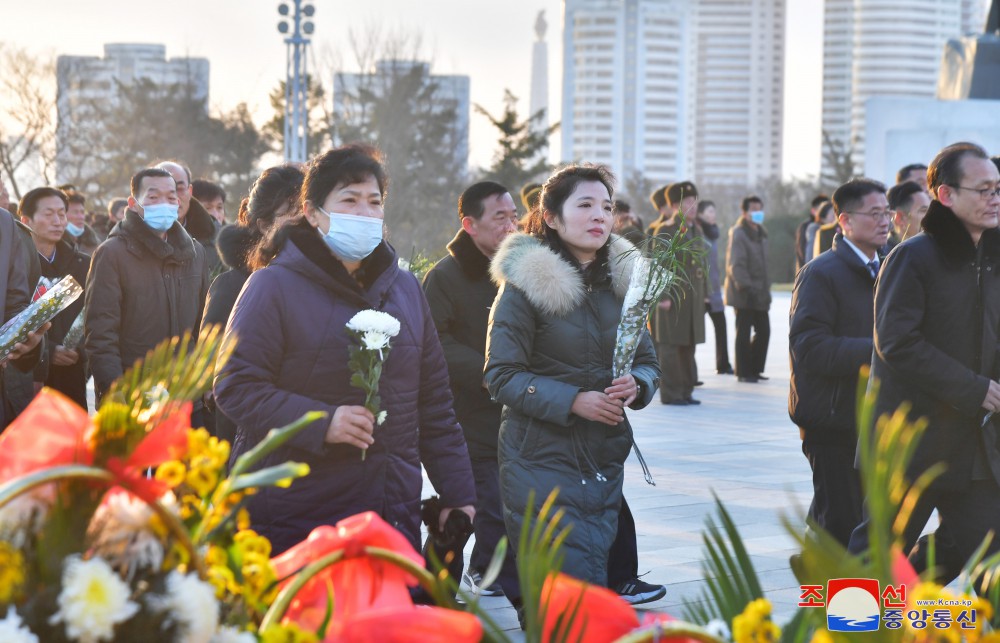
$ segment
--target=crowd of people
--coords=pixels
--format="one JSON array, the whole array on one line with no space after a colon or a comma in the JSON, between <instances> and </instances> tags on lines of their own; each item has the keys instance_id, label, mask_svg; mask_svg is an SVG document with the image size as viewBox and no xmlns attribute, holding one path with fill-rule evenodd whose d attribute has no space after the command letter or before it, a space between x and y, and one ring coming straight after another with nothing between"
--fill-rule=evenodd
<instances>
[{"instance_id":1,"label":"crowd of people","mask_svg":"<svg viewBox=\"0 0 1000 643\"><path fill-rule=\"evenodd\" d=\"M715 327L715 370L750 385L765 380L771 289L764 201L754 194L743 199L720 266L718 212L690 180L661 186L649 197L658 217L646 228L627 202L615 199L615 179L605 166L570 164L518 192L490 180L470 185L458 201L456 233L443 257L420 279L400 266L384 209L390 179L376 149L354 143L320 154L303 166L288 164L265 169L241 203L235 224L225 224L226 192L210 181L194 180L182 161L167 161L135 172L126 198L111 200L106 216L86 218L86 198L71 186L36 188L13 204L0 202L0 312L5 322L67 274L84 286L84 297L18 345L3 366L1 423L8 424L45 384L87 407L86 381L92 376L98 404L113 382L160 341L216 323L237 339L232 355L217 371L213 393L194 409L191 421L232 442L233 459L253 448L269 431L317 410L327 414L267 457L261 466L292 460L309 463L311 474L286 488L267 488L249 499L250 520L278 554L306 537L314 527L372 509L419 546L423 467L441 498L440 525L454 512L468 516L476 540L464 579L474 591L521 603L515 557L522 526L552 490L572 529L565 543L565 572L612 589L632 604L658 600L667 588L640 579L634 518L623 493L624 464L633 442L626 412L650 405L698 406L695 347L706 340L706 315ZM914 478L941 461L948 465L914 513L906 543L918 565L927 547L916 539L934 507L940 511L939 561L965 560L989 530L1000 528L1000 453L987 428L1000 403L1000 231L1000 162L973 144L946 147L928 166L906 166L893 189L860 177L814 199L796 237L797 272L790 313L791 388L788 408L814 476L810 520L857 553L867 548L863 495L855 467L857 440L854 394L863 365L882 383L878 411L893 411L906 400L930 425L908 471ZM627 376L612 377L612 353L632 263L654 240L681 241L673 266L682 277L654 306ZM401 323L381 375L382 419L366 409L362 390L351 386L349 319L368 308L388 313ZM494 585L483 579L501 537L512 542ZM725 307L735 309L734 363L729 360ZM63 342L78 317L85 331L80 345Z\"/></svg>"}]
</instances>

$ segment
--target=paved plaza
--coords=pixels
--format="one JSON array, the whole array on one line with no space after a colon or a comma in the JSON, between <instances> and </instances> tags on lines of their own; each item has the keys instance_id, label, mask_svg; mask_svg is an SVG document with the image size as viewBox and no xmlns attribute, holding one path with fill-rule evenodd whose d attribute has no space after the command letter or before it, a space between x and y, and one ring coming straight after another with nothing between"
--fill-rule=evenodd
<instances>
[{"instance_id":1,"label":"paved plaza","mask_svg":"<svg viewBox=\"0 0 1000 643\"><path fill-rule=\"evenodd\" d=\"M771 339L765 373L771 380L756 384L738 383L735 377L715 374L713 328L708 322L706 343L699 346L696 353L702 385L694 391L702 406L666 407L657 400L642 411L629 413L638 443L654 477L657 486L647 486L634 454L627 461L624 494L636 519L640 574L649 571L643 580L667 585L668 593L664 599L640 607L680 616L683 599L697 600L705 588L702 578L702 531L707 517L715 514L713 492L723 501L743 536L767 597L773 602L777 622L784 623L795 610L799 586L788 566L789 556L797 551L781 519L784 514L799 523L811 498L811 474L801 450L797 429L787 415L789 372L787 346L790 293L776 291L770 314ZM505 598L482 598L504 628L517 629L516 617ZM735 333L733 309L727 308L731 360ZM428 484L424 496L432 492Z\"/></svg>"}]
</instances>

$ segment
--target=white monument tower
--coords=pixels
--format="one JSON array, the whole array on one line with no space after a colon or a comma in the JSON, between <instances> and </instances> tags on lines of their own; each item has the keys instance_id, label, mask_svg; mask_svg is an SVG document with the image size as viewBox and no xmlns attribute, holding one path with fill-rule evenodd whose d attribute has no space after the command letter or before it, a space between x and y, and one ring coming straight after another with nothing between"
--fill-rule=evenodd
<instances>
[{"instance_id":1,"label":"white monument tower","mask_svg":"<svg viewBox=\"0 0 1000 643\"><path fill-rule=\"evenodd\" d=\"M545 38L548 25L544 17L544 10L538 12L535 24L535 31L537 39L533 46L532 59L531 85L529 114L534 116L539 110L543 110L543 116L532 124L537 132L545 132L549 126L548 91L548 62L547 45Z\"/></svg>"}]
</instances>

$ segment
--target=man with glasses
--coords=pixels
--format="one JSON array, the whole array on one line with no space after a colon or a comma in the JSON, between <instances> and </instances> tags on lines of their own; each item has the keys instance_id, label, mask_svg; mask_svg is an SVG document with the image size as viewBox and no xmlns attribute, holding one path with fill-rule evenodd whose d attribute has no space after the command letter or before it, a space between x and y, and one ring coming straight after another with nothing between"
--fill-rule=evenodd
<instances>
[{"instance_id":1,"label":"man with glasses","mask_svg":"<svg viewBox=\"0 0 1000 643\"><path fill-rule=\"evenodd\" d=\"M192 199L193 191L190 167L177 161L163 161L154 166L168 172L176 183L177 198L179 207L178 212L178 221L187 233L205 248L205 256L210 274L214 277L221 267L221 261L216 248L216 240L217 228L213 218L207 211L200 201Z\"/></svg>"},{"instance_id":2,"label":"man with glasses","mask_svg":"<svg viewBox=\"0 0 1000 643\"><path fill-rule=\"evenodd\" d=\"M874 288L880 260L879 252L888 237L890 217L884 184L865 178L855 178L840 186L833 194L832 201L842 233L836 235L831 249L806 264L796 277L790 312L789 348L791 368L789 415L800 431L803 452L809 462L813 476L814 496L808 512L811 521L824 529L845 546L862 517L862 495L859 477L854 465L857 440L855 398L860 368L870 363L873 349L873 306Z\"/></svg>"},{"instance_id":3,"label":"man with glasses","mask_svg":"<svg viewBox=\"0 0 1000 643\"><path fill-rule=\"evenodd\" d=\"M972 143L957 143L941 150L928 169L928 184L934 198L922 223L924 233L901 243L886 260L876 285L874 351L871 376L881 383L875 416L894 412L905 402L911 404L910 419L927 418L927 428L913 454L905 476L912 482L938 463L945 467L915 505L904 533L904 544L916 566L922 565L921 547L913 545L934 508L938 509L942 527L954 540L956 558L966 561L990 532L1000 533L1000 488L996 477L1000 469L1000 455L990 419L1000 408L1000 384L997 380L1000 331L1000 173L982 148ZM859 554L868 548L867 519L852 533L849 550ZM1000 539L993 537L984 555L1000 551Z\"/></svg>"}]
</instances>

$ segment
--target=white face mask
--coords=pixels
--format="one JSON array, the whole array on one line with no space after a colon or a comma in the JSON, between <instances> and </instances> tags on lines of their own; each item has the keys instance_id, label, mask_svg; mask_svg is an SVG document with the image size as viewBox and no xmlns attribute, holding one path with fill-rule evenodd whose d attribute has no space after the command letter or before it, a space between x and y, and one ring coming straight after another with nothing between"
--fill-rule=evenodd
<instances>
[{"instance_id":1,"label":"white face mask","mask_svg":"<svg viewBox=\"0 0 1000 643\"><path fill-rule=\"evenodd\" d=\"M318 210L329 218L329 231L322 237L335 255L342 260L354 262L360 261L370 255L382 241L383 221L377 218L332 212L326 212L322 207L316 206Z\"/></svg>"}]
</instances>

